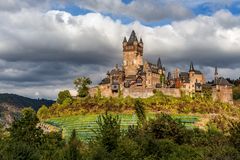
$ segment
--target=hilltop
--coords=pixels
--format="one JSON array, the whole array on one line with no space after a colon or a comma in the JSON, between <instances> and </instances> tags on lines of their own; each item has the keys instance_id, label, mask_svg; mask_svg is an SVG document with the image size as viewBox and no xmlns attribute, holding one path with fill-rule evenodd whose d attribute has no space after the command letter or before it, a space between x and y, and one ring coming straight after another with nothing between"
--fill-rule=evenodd
<instances>
[{"instance_id":1,"label":"hilltop","mask_svg":"<svg viewBox=\"0 0 240 160\"><path fill-rule=\"evenodd\" d=\"M49 106L53 104L56 101L44 99L33 99L29 98L14 94L3 93L1 94L0 95L0 104L6 103L5 104L13 105L17 108L30 107L34 109L35 110L37 110L43 105Z\"/></svg>"},{"instance_id":2,"label":"hilltop","mask_svg":"<svg viewBox=\"0 0 240 160\"><path fill-rule=\"evenodd\" d=\"M13 120L13 117L17 115L23 107L30 107L37 111L42 105L50 106L51 105L55 102L51 100L41 99L33 99L13 94L2 93L1 95L0 93L0 122L1 122L5 125L6 125L10 124Z\"/></svg>"}]
</instances>

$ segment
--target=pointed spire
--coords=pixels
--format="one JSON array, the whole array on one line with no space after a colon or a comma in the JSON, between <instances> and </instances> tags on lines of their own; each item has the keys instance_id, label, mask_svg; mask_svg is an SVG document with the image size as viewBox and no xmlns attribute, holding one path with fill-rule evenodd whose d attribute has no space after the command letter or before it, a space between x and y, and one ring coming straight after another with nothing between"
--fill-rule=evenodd
<instances>
[{"instance_id":1,"label":"pointed spire","mask_svg":"<svg viewBox=\"0 0 240 160\"><path fill-rule=\"evenodd\" d=\"M160 57L159 56L157 63L157 65L158 69L162 69L162 65Z\"/></svg>"},{"instance_id":2,"label":"pointed spire","mask_svg":"<svg viewBox=\"0 0 240 160\"><path fill-rule=\"evenodd\" d=\"M123 43L126 42L127 42L127 40L125 36L124 38Z\"/></svg>"},{"instance_id":3,"label":"pointed spire","mask_svg":"<svg viewBox=\"0 0 240 160\"><path fill-rule=\"evenodd\" d=\"M128 44L132 44L134 41L138 41L136 35L135 31L133 29L132 31L128 41Z\"/></svg>"},{"instance_id":4,"label":"pointed spire","mask_svg":"<svg viewBox=\"0 0 240 160\"><path fill-rule=\"evenodd\" d=\"M193 62L191 62L190 65L189 73L191 71L196 71L194 69Z\"/></svg>"},{"instance_id":5,"label":"pointed spire","mask_svg":"<svg viewBox=\"0 0 240 160\"><path fill-rule=\"evenodd\" d=\"M217 76L218 74L218 69L216 65L215 67L215 71L214 75Z\"/></svg>"}]
</instances>

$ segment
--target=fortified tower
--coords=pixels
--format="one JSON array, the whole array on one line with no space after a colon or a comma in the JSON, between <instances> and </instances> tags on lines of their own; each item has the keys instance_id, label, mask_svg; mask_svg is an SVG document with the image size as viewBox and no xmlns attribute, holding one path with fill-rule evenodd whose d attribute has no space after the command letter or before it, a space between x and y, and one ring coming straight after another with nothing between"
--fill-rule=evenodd
<instances>
[{"instance_id":1,"label":"fortified tower","mask_svg":"<svg viewBox=\"0 0 240 160\"><path fill-rule=\"evenodd\" d=\"M137 69L141 66L139 65L143 65L143 43L141 37L139 42L134 31L132 31L130 36L128 40L128 42L125 36L123 42L123 67L125 72L125 76L127 77L132 75L136 75L137 71Z\"/></svg>"}]
</instances>

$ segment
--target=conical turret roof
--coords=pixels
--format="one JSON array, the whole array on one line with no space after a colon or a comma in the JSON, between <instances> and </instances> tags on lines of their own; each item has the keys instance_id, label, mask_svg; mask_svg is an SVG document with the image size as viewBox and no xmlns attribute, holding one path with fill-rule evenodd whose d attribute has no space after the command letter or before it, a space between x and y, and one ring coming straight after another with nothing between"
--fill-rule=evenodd
<instances>
[{"instance_id":1,"label":"conical turret roof","mask_svg":"<svg viewBox=\"0 0 240 160\"><path fill-rule=\"evenodd\" d=\"M138 41L136 35L135 31L133 29L131 33L131 34L127 43L129 44L133 44L134 41Z\"/></svg>"},{"instance_id":2,"label":"conical turret roof","mask_svg":"<svg viewBox=\"0 0 240 160\"><path fill-rule=\"evenodd\" d=\"M160 57L159 56L157 63L157 67L160 69L164 68L162 66L162 65Z\"/></svg>"},{"instance_id":3,"label":"conical turret roof","mask_svg":"<svg viewBox=\"0 0 240 160\"><path fill-rule=\"evenodd\" d=\"M193 64L193 62L191 62L190 65L189 73L191 71L195 71Z\"/></svg>"}]
</instances>

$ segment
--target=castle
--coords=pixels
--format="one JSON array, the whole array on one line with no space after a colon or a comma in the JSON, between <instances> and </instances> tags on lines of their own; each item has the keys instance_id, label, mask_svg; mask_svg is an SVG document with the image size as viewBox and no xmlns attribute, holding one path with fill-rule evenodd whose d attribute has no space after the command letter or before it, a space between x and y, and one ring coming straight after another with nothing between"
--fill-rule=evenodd
<instances>
[{"instance_id":1,"label":"castle","mask_svg":"<svg viewBox=\"0 0 240 160\"><path fill-rule=\"evenodd\" d=\"M121 68L117 65L110 72L108 71L106 76L99 84L99 85L90 89L90 95L93 95L97 93L97 90L100 90L102 96L117 96L121 93L124 97L129 96L136 98L138 97L145 98L153 95L154 90L158 90L166 95L170 95L175 97L179 97L183 94L187 95L192 96L197 93L202 93L204 88L210 88L212 92L212 98L217 101L221 101L225 102L232 103L232 86L222 77L218 78L217 67L215 73L215 78L214 83L210 85L206 83L203 73L200 71L195 69L193 63L191 62L188 72L179 72L178 68L173 74L170 71L166 76L166 69L162 64L160 57L155 64L149 62L143 58L143 50L144 44L142 38L138 39L135 32L133 30L128 40L125 36L122 43L123 53L123 62Z\"/></svg>"}]
</instances>

